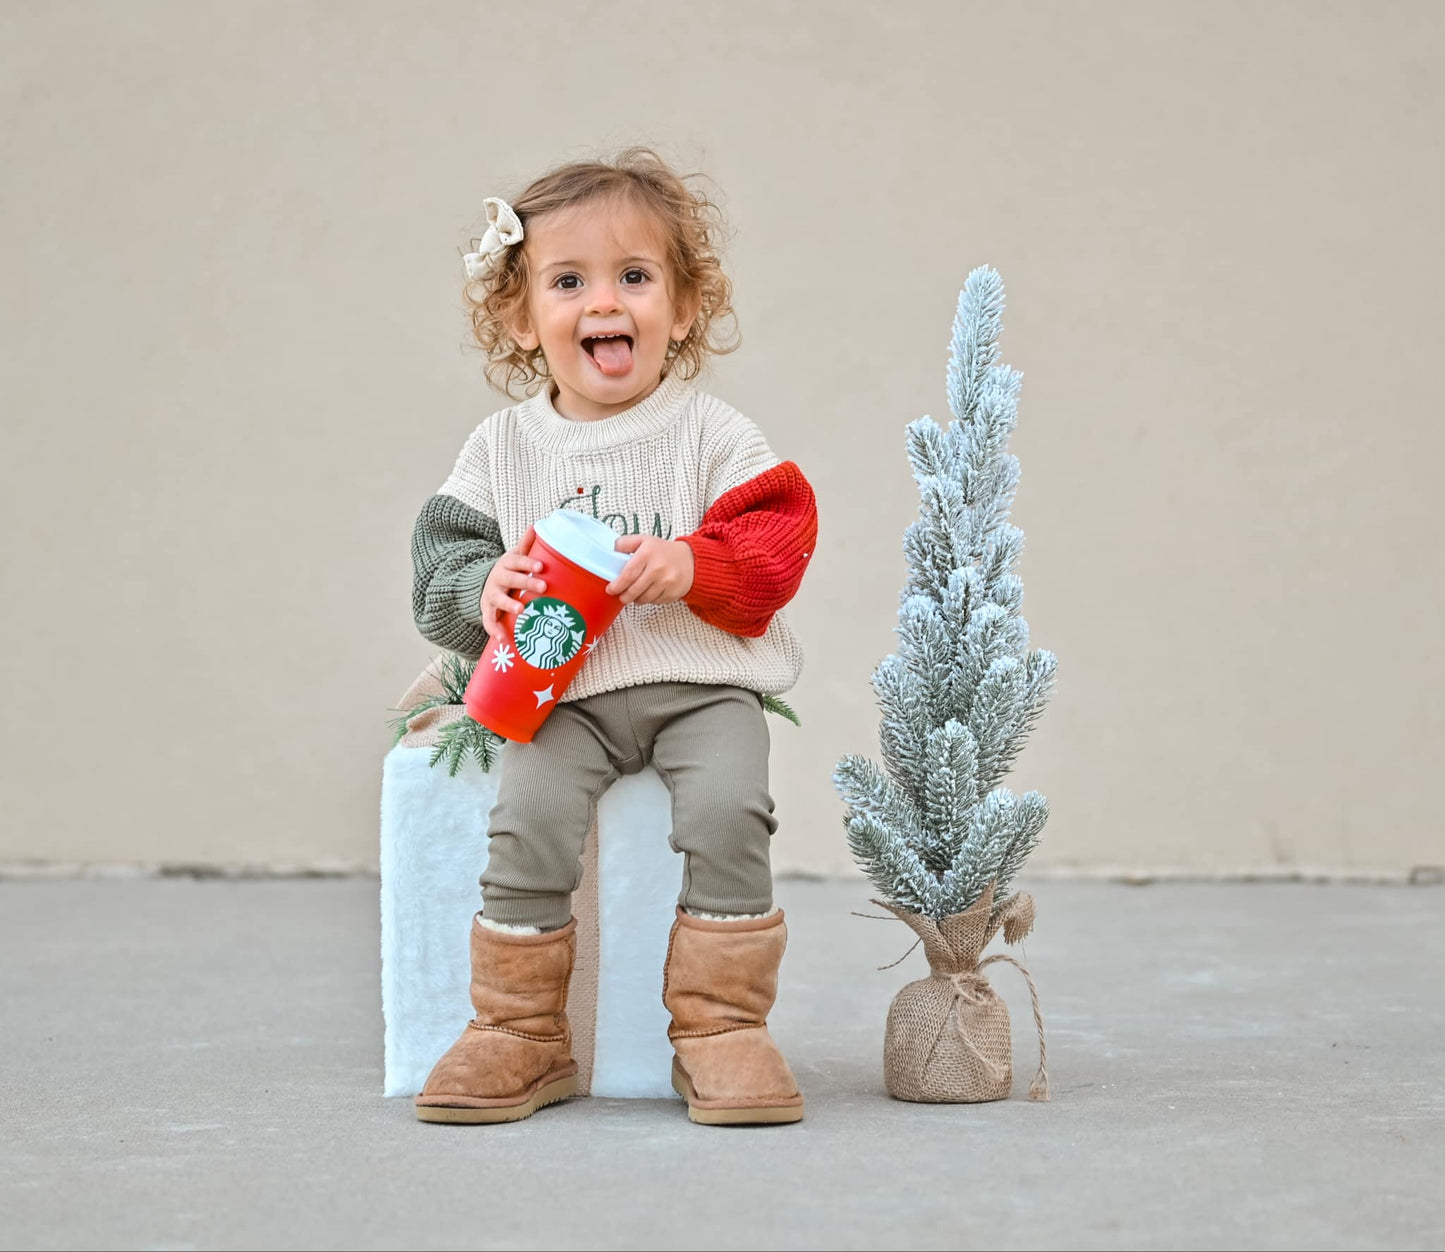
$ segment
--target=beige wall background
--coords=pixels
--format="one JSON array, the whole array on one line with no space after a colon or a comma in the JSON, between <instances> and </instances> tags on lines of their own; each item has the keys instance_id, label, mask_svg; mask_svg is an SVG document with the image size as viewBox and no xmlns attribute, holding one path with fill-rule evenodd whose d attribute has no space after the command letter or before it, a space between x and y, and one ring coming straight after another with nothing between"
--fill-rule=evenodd
<instances>
[{"instance_id":1,"label":"beige wall background","mask_svg":"<svg viewBox=\"0 0 1445 1252\"><path fill-rule=\"evenodd\" d=\"M1010 781L1048 794L1053 813L1034 864L1051 869L1400 873L1444 861L1441 793L1428 782L1441 754L1440 376L1445 7L1427 3L575 3L128 3L0 7L3 311L4 734L0 863L374 865L380 768L390 707L433 654L409 618L409 528L475 424L499 405L464 338L459 257L489 194L511 195L552 163L644 141L711 177L735 233L727 252L745 344L703 383L751 416L816 485L822 525L818 554L791 612L809 658L792 700L804 728L771 718L779 869L851 873L831 768L846 751L879 755L871 670L894 647L904 528L918 512L902 428L924 412L946 420L945 355L957 291L973 266L994 265L1008 288L1002 358L1025 373L1017 435L1026 613L1035 643L1059 654L1060 686Z\"/></svg>"}]
</instances>

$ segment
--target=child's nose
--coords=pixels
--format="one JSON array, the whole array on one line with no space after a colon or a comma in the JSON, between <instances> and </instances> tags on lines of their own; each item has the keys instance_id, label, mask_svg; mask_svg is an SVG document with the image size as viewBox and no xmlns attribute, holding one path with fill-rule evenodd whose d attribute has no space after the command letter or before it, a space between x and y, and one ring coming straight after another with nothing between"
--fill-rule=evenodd
<instances>
[{"instance_id":1,"label":"child's nose","mask_svg":"<svg viewBox=\"0 0 1445 1252\"><path fill-rule=\"evenodd\" d=\"M592 286L591 291L592 298L589 304L589 311L602 313L616 311L620 306L616 284L603 283Z\"/></svg>"}]
</instances>

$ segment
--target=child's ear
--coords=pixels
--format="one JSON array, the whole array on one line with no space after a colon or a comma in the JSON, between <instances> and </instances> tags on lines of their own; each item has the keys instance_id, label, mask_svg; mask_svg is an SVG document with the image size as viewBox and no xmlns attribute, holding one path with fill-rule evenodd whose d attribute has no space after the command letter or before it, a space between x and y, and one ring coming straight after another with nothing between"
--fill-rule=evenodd
<instances>
[{"instance_id":1,"label":"child's ear","mask_svg":"<svg viewBox=\"0 0 1445 1252\"><path fill-rule=\"evenodd\" d=\"M675 305L676 319L670 333L670 337L679 342L685 339L700 312L701 296L700 292L693 290L682 296Z\"/></svg>"},{"instance_id":2,"label":"child's ear","mask_svg":"<svg viewBox=\"0 0 1445 1252\"><path fill-rule=\"evenodd\" d=\"M507 325L508 333L515 343L524 351L531 351L536 349L540 343L539 337L524 313L519 313L515 321Z\"/></svg>"}]
</instances>

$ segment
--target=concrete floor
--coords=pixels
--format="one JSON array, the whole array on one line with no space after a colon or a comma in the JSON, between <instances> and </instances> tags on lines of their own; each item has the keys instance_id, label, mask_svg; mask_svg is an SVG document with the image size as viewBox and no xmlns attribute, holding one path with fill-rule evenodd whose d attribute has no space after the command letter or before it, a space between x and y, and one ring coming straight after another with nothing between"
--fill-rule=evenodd
<instances>
[{"instance_id":1,"label":"concrete floor","mask_svg":"<svg viewBox=\"0 0 1445 1252\"><path fill-rule=\"evenodd\" d=\"M1005 965L991 970L1014 1015L1017 1088L1012 1101L978 1106L910 1105L889 1100L882 1087L880 1045L888 1001L902 983L927 973L920 949L894 970L876 972L912 940L903 925L848 916L871 908L857 883L781 882L792 937L773 1025L809 1100L800 1126L737 1130L692 1127L679 1102L573 1100L511 1126L462 1128L418 1124L407 1101L382 1099L377 884L374 880L0 882L0 1108L0 1246L58 1248L1433 1248L1445 1243L1445 889L1367 886L1035 883L1039 928L1026 946L1045 1012L1054 1100L1036 1105L1023 1097L1036 1054L1023 980Z\"/></svg>"}]
</instances>

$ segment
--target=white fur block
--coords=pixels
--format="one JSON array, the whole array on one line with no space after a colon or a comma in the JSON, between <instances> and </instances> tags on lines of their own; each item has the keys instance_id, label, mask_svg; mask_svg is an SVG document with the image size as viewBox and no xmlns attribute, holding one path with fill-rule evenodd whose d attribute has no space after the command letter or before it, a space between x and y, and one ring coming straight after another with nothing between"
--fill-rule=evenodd
<instances>
[{"instance_id":1,"label":"white fur block","mask_svg":"<svg viewBox=\"0 0 1445 1252\"><path fill-rule=\"evenodd\" d=\"M477 880L487 861L487 821L506 760L505 747L489 773L467 761L454 777L428 763L432 748L396 746L384 758L381 805L381 910L385 1096L407 1096L418 1092L435 1061L459 1035L472 1015L469 997L469 927L481 901ZM598 802L599 965L592 1095L639 1098L670 1098L671 1045L665 1037L669 1018L661 1000L662 969L680 881L681 861L670 849L672 798L652 767L616 781Z\"/></svg>"},{"instance_id":2,"label":"white fur block","mask_svg":"<svg viewBox=\"0 0 1445 1252\"><path fill-rule=\"evenodd\" d=\"M603 1097L672 1098L671 1076L672 1046L666 1035L671 1018L662 1002L663 969L681 881L682 857L671 850L672 796L656 770L649 766L639 773L618 779L598 802L598 862L600 926L596 1040L592 1093Z\"/></svg>"},{"instance_id":3,"label":"white fur block","mask_svg":"<svg viewBox=\"0 0 1445 1252\"><path fill-rule=\"evenodd\" d=\"M433 1064L456 1039L472 1016L469 998L469 936L471 920L480 905L477 877L486 863L486 820L496 797L496 768L485 774L471 761L450 778L444 765L428 766L432 748L397 747L390 750L383 763L380 864L381 881L382 1003L384 1018L384 1095L412 1095L420 1090Z\"/></svg>"}]
</instances>

